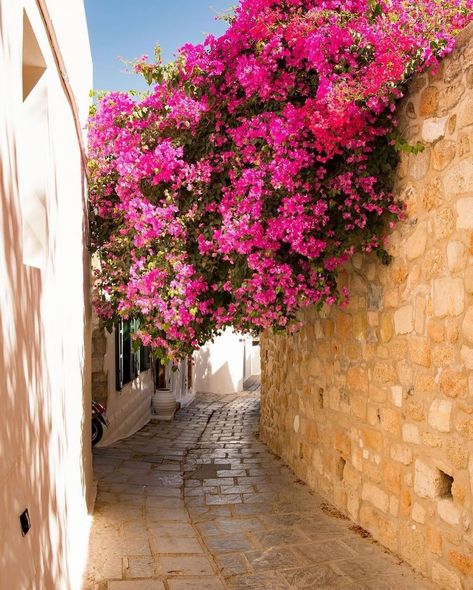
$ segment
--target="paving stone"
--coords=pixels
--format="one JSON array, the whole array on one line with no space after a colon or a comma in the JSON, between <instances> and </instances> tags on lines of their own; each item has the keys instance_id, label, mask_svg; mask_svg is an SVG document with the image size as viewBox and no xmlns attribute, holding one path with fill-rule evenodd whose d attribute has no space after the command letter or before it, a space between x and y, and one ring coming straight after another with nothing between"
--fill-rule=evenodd
<instances>
[{"instance_id":1,"label":"paving stone","mask_svg":"<svg viewBox=\"0 0 473 590\"><path fill-rule=\"evenodd\" d=\"M267 478L264 476L254 476L252 477L248 476L247 476L236 477L238 485L249 485L263 483L263 484L267 482Z\"/></svg>"},{"instance_id":2,"label":"paving stone","mask_svg":"<svg viewBox=\"0 0 473 590\"><path fill-rule=\"evenodd\" d=\"M271 512L271 506L263 504L243 504L241 505L237 505L233 508L236 515L246 516L253 515L260 515Z\"/></svg>"},{"instance_id":3,"label":"paving stone","mask_svg":"<svg viewBox=\"0 0 473 590\"><path fill-rule=\"evenodd\" d=\"M225 590L225 587L221 581L216 577L194 577L196 578L188 579L176 580L170 579L168 582L170 590Z\"/></svg>"},{"instance_id":4,"label":"paving stone","mask_svg":"<svg viewBox=\"0 0 473 590\"><path fill-rule=\"evenodd\" d=\"M205 494L199 494L193 496L187 497L186 501L186 505L188 509L191 507L202 507L206 506Z\"/></svg>"},{"instance_id":5,"label":"paving stone","mask_svg":"<svg viewBox=\"0 0 473 590\"><path fill-rule=\"evenodd\" d=\"M304 525L310 529L311 525L310 519L307 515L295 513L294 514L274 515L263 515L263 520L268 526L273 527L277 526L284 527L300 525Z\"/></svg>"},{"instance_id":6,"label":"paving stone","mask_svg":"<svg viewBox=\"0 0 473 590\"><path fill-rule=\"evenodd\" d=\"M327 540L331 538L345 538L349 532L348 528L336 522L331 522L322 520L318 520L314 522L300 520L297 525L300 530L314 541L318 541L322 538Z\"/></svg>"},{"instance_id":7,"label":"paving stone","mask_svg":"<svg viewBox=\"0 0 473 590\"><path fill-rule=\"evenodd\" d=\"M248 485L236 485L234 486L222 486L221 489L221 493L224 494L245 494L254 493L254 486Z\"/></svg>"},{"instance_id":8,"label":"paving stone","mask_svg":"<svg viewBox=\"0 0 473 590\"><path fill-rule=\"evenodd\" d=\"M264 504L269 502L274 499L274 495L267 493L243 493L243 502L247 504L253 504L260 503Z\"/></svg>"},{"instance_id":9,"label":"paving stone","mask_svg":"<svg viewBox=\"0 0 473 590\"><path fill-rule=\"evenodd\" d=\"M230 589L235 590L286 590L290 587L283 578L274 574L269 574L264 574L248 575L240 576L236 576L227 582Z\"/></svg>"},{"instance_id":10,"label":"paving stone","mask_svg":"<svg viewBox=\"0 0 473 590\"><path fill-rule=\"evenodd\" d=\"M236 553L232 554L224 554L216 556L216 561L219 568L220 572L225 578L241 574L247 573L248 571L247 561L245 559L243 555Z\"/></svg>"},{"instance_id":11,"label":"paving stone","mask_svg":"<svg viewBox=\"0 0 473 590\"><path fill-rule=\"evenodd\" d=\"M137 557L129 557L124 560L124 570L126 577L135 578L150 578L154 576L156 572L156 564L153 558Z\"/></svg>"},{"instance_id":12,"label":"paving stone","mask_svg":"<svg viewBox=\"0 0 473 590\"><path fill-rule=\"evenodd\" d=\"M259 533L254 533L254 537L261 546L266 549L273 547L288 545L303 544L307 544L310 540L309 538L297 530L292 528L284 528L282 529L276 529Z\"/></svg>"},{"instance_id":13,"label":"paving stone","mask_svg":"<svg viewBox=\"0 0 473 590\"><path fill-rule=\"evenodd\" d=\"M180 464L178 463L164 463L159 465L159 472L166 471L173 471L180 472L181 468Z\"/></svg>"},{"instance_id":14,"label":"paving stone","mask_svg":"<svg viewBox=\"0 0 473 590\"><path fill-rule=\"evenodd\" d=\"M207 486L219 486L224 485L228 486L230 485L234 485L235 481L232 477L228 477L228 472L226 472L225 477L204 479L203 484Z\"/></svg>"},{"instance_id":15,"label":"paving stone","mask_svg":"<svg viewBox=\"0 0 473 590\"><path fill-rule=\"evenodd\" d=\"M166 488L155 486L146 486L146 492L149 498L151 496L174 497L182 497L182 490L179 488Z\"/></svg>"},{"instance_id":16,"label":"paving stone","mask_svg":"<svg viewBox=\"0 0 473 590\"><path fill-rule=\"evenodd\" d=\"M116 522L141 518L143 511L143 506L129 505L121 503L117 500L116 504L99 505L97 508L98 513L111 519L111 520Z\"/></svg>"},{"instance_id":17,"label":"paving stone","mask_svg":"<svg viewBox=\"0 0 473 590\"><path fill-rule=\"evenodd\" d=\"M121 554L114 554L110 555L108 551L104 554L103 550L100 559L97 554L92 548L91 553L93 559L89 559L88 568L85 578L87 582L91 583L96 580L102 580L110 578L121 578L123 573L123 560Z\"/></svg>"},{"instance_id":18,"label":"paving stone","mask_svg":"<svg viewBox=\"0 0 473 590\"><path fill-rule=\"evenodd\" d=\"M316 507L315 503L313 504L306 500L304 501L298 501L295 499L293 500L283 500L273 503L272 508L273 512L279 513L312 512Z\"/></svg>"},{"instance_id":19,"label":"paving stone","mask_svg":"<svg viewBox=\"0 0 473 590\"><path fill-rule=\"evenodd\" d=\"M248 551L254 548L245 535L240 533L237 533L230 536L207 536L205 539L207 545L212 553L219 553L243 551Z\"/></svg>"},{"instance_id":20,"label":"paving stone","mask_svg":"<svg viewBox=\"0 0 473 590\"><path fill-rule=\"evenodd\" d=\"M176 497L164 497L152 496L147 498L146 505L149 509L162 508L180 508L184 507L184 503L183 499Z\"/></svg>"},{"instance_id":21,"label":"paving stone","mask_svg":"<svg viewBox=\"0 0 473 590\"><path fill-rule=\"evenodd\" d=\"M163 522L163 523L150 526L149 530L157 537L190 537L192 538L196 536L196 533L194 529L191 525L187 523L175 522Z\"/></svg>"},{"instance_id":22,"label":"paving stone","mask_svg":"<svg viewBox=\"0 0 473 590\"><path fill-rule=\"evenodd\" d=\"M234 506L228 505L214 505L212 506L187 506L187 509L193 522L203 522L207 520L212 520L218 517L231 517L232 513L231 509Z\"/></svg>"},{"instance_id":23,"label":"paving stone","mask_svg":"<svg viewBox=\"0 0 473 590\"><path fill-rule=\"evenodd\" d=\"M363 581L365 588L372 590L414 590L418 587L415 582L411 583L410 581L398 576L378 576L377 578Z\"/></svg>"},{"instance_id":24,"label":"paving stone","mask_svg":"<svg viewBox=\"0 0 473 590\"><path fill-rule=\"evenodd\" d=\"M275 570L285 568L296 567L302 563L294 553L289 548L272 548L264 551L256 551L245 553L245 556L254 570L256 571L263 570Z\"/></svg>"},{"instance_id":25,"label":"paving stone","mask_svg":"<svg viewBox=\"0 0 473 590\"><path fill-rule=\"evenodd\" d=\"M144 530L139 536L135 535L124 535L123 542L123 550L124 554L128 555L139 556L151 556L151 553L148 536Z\"/></svg>"},{"instance_id":26,"label":"paving stone","mask_svg":"<svg viewBox=\"0 0 473 590\"><path fill-rule=\"evenodd\" d=\"M351 582L348 578L338 573L331 567L327 565L322 565L317 567L305 567L283 572L283 576L289 583L291 588L300 589L306 588L315 589L330 587L332 588L345 586Z\"/></svg>"},{"instance_id":27,"label":"paving stone","mask_svg":"<svg viewBox=\"0 0 473 590\"><path fill-rule=\"evenodd\" d=\"M217 478L218 472L222 472L231 469L230 465L223 463L204 463L198 465L195 470L190 473L190 477L193 479L203 480L206 479ZM228 477L228 473L225 474L224 477Z\"/></svg>"},{"instance_id":28,"label":"paving stone","mask_svg":"<svg viewBox=\"0 0 473 590\"><path fill-rule=\"evenodd\" d=\"M142 507L144 503L143 495L133 494L117 494L117 503L122 505L131 506Z\"/></svg>"},{"instance_id":29,"label":"paving stone","mask_svg":"<svg viewBox=\"0 0 473 590\"><path fill-rule=\"evenodd\" d=\"M231 472L226 472L226 473L227 478L230 474L233 477L246 477L248 472L244 469L232 469ZM225 474L225 472L219 472L217 473L219 477L223 477Z\"/></svg>"},{"instance_id":30,"label":"paving stone","mask_svg":"<svg viewBox=\"0 0 473 590\"><path fill-rule=\"evenodd\" d=\"M239 518L237 519L215 519L214 523L224 532L229 533L245 532L258 531L262 529L264 525L259 519L255 518Z\"/></svg>"},{"instance_id":31,"label":"paving stone","mask_svg":"<svg viewBox=\"0 0 473 590\"><path fill-rule=\"evenodd\" d=\"M324 543L314 543L303 545L294 546L293 550L300 560L306 563L317 563L328 562L334 560L352 558L352 554L350 550L335 541L328 541Z\"/></svg>"},{"instance_id":32,"label":"paving stone","mask_svg":"<svg viewBox=\"0 0 473 590\"><path fill-rule=\"evenodd\" d=\"M364 580L368 579L376 574L396 574L396 565L392 564L378 555L376 558L368 559L363 558L357 560L341 561L337 562L337 568L350 577L356 579Z\"/></svg>"},{"instance_id":33,"label":"paving stone","mask_svg":"<svg viewBox=\"0 0 473 590\"><path fill-rule=\"evenodd\" d=\"M170 521L189 522L189 515L186 509L170 509L156 508L152 506L147 507L147 514L149 519L160 522L166 521Z\"/></svg>"},{"instance_id":34,"label":"paving stone","mask_svg":"<svg viewBox=\"0 0 473 590\"><path fill-rule=\"evenodd\" d=\"M185 554L192 553L203 553L202 547L197 538L171 536L163 537L158 537L156 541L156 552L159 553Z\"/></svg>"},{"instance_id":35,"label":"paving stone","mask_svg":"<svg viewBox=\"0 0 473 590\"><path fill-rule=\"evenodd\" d=\"M108 583L107 590L165 590L164 582L157 580L146 580L142 581L136 580L130 581L109 581Z\"/></svg>"},{"instance_id":36,"label":"paving stone","mask_svg":"<svg viewBox=\"0 0 473 590\"><path fill-rule=\"evenodd\" d=\"M214 495L210 494L206 494L205 501L207 505L217 505L236 504L240 504L242 501L241 495L237 494L216 494Z\"/></svg>"},{"instance_id":37,"label":"paving stone","mask_svg":"<svg viewBox=\"0 0 473 590\"><path fill-rule=\"evenodd\" d=\"M167 575L191 575L198 576L215 574L209 561L206 557L183 555L177 556L160 556L159 562L162 572Z\"/></svg>"},{"instance_id":38,"label":"paving stone","mask_svg":"<svg viewBox=\"0 0 473 590\"><path fill-rule=\"evenodd\" d=\"M377 556L382 548L376 542L369 539L355 538L349 537L345 537L339 541L341 544L348 547L354 554L364 557L368 557Z\"/></svg>"}]
</instances>

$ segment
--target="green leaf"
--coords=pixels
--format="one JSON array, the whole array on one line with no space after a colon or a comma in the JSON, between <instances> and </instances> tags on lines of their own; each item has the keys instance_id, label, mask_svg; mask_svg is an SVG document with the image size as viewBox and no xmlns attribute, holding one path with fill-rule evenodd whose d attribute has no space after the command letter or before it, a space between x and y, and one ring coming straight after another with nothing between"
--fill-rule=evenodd
<instances>
[{"instance_id":1,"label":"green leaf","mask_svg":"<svg viewBox=\"0 0 473 590\"><path fill-rule=\"evenodd\" d=\"M381 15L382 15L383 12L381 3L376 0L369 0L368 4L371 10L371 12L372 18L376 18Z\"/></svg>"}]
</instances>

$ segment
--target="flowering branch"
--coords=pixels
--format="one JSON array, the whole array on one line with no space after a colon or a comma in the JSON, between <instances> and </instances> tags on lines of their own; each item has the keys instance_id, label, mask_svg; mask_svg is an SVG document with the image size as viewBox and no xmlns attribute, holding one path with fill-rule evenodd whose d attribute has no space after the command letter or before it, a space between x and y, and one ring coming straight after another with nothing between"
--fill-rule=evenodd
<instances>
[{"instance_id":1,"label":"flowering branch","mask_svg":"<svg viewBox=\"0 0 473 590\"><path fill-rule=\"evenodd\" d=\"M376 251L384 259L383 237L402 210L391 191L400 140L396 135L395 110L409 76L434 65L453 48L455 34L472 19L473 0L275 0L241 0L225 34L218 38L209 35L202 45L184 45L175 62L164 65L157 52L155 61L139 60L134 66L153 87L145 99L119 92L102 97L89 123L93 247L100 256L95 303L99 315L110 324L119 317L136 317L141 321L137 337L163 358L179 359L228 326L255 333L270 327L280 330L295 325L298 309L311 305L343 303L348 295L337 288L337 270L357 251Z\"/></svg>"}]
</instances>

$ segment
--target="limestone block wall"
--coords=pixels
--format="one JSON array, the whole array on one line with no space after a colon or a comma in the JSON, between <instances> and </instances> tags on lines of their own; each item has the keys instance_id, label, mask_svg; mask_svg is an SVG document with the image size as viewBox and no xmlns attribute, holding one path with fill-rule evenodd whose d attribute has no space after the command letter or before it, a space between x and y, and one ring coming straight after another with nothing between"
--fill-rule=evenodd
<instances>
[{"instance_id":1,"label":"limestone block wall","mask_svg":"<svg viewBox=\"0 0 473 590\"><path fill-rule=\"evenodd\" d=\"M311 486L382 543L443 587L455 590L473 590L473 30L470 26L460 35L455 52L445 60L439 72L416 77L402 106L401 129L410 142L422 141L426 149L418 155L404 153L397 175L397 190L407 206L407 219L399 224L389 239L389 250L394 258L391 266L383 266L375 257L356 256L340 278L351 290L351 303L344 309L307 310L303 314L304 328L297 334L277 337L266 333L262 339L262 438Z\"/></svg>"}]
</instances>

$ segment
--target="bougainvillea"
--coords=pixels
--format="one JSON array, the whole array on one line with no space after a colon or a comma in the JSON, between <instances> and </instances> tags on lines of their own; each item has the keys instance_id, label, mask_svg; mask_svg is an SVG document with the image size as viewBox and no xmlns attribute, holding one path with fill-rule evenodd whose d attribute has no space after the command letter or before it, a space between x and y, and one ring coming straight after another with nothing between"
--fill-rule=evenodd
<instances>
[{"instance_id":1,"label":"bougainvillea","mask_svg":"<svg viewBox=\"0 0 473 590\"><path fill-rule=\"evenodd\" d=\"M135 317L141 321L137 338L157 351L158 356L176 359L192 351L226 326L253 333L271 327L283 330L295 325L299 309L308 305L341 303L348 295L337 288L337 269L357 251L376 251L383 255L383 234L398 217L401 209L390 189L397 158L395 108L409 76L434 65L453 48L455 34L472 19L472 0L241 0L221 38L207 37L203 44L182 46L175 62L165 65L142 58L135 66L152 87L145 98L125 93L111 93L102 98L90 121L89 131L93 246L101 258L96 277L96 310L110 324L119 317Z\"/></svg>"}]
</instances>

